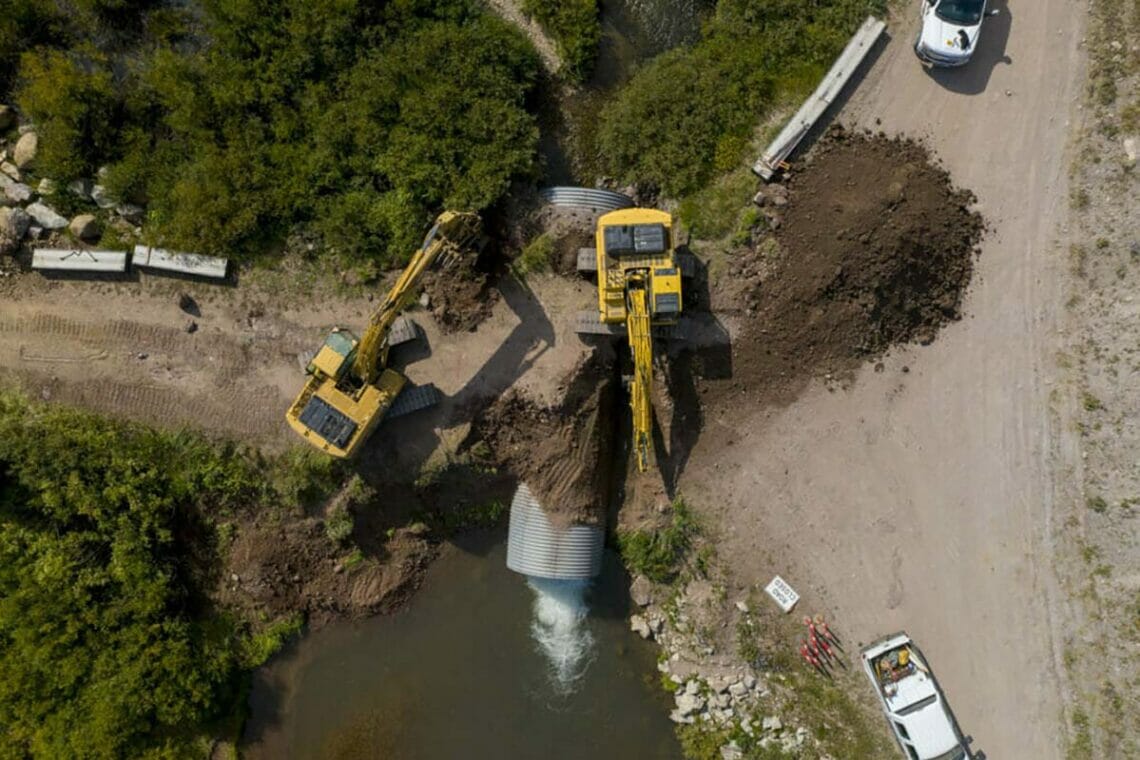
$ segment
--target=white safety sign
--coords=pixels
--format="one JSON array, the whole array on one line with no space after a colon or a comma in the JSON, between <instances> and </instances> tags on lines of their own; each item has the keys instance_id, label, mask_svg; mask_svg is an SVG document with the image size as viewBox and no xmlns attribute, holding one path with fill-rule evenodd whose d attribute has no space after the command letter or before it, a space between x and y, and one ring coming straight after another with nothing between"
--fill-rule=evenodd
<instances>
[{"instance_id":1,"label":"white safety sign","mask_svg":"<svg viewBox=\"0 0 1140 760\"><path fill-rule=\"evenodd\" d=\"M799 594L793 589L779 576L775 576L770 583L766 586L765 590L780 607L786 613L791 611L799 600Z\"/></svg>"}]
</instances>

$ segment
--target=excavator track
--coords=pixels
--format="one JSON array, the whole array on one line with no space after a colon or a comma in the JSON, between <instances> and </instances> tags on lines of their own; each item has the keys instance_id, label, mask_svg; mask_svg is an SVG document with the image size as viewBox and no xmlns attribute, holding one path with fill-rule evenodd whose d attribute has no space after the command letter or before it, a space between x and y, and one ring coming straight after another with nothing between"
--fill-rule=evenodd
<instances>
[{"instance_id":1,"label":"excavator track","mask_svg":"<svg viewBox=\"0 0 1140 760\"><path fill-rule=\"evenodd\" d=\"M385 418L389 419L409 414L438 405L442 399L442 393L432 384L417 386L405 386L386 413Z\"/></svg>"}]
</instances>

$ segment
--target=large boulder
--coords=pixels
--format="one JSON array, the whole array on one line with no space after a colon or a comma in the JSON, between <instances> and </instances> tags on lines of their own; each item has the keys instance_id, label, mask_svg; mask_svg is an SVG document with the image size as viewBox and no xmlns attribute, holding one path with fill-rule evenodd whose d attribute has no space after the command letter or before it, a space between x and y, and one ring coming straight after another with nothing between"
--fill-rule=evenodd
<instances>
[{"instance_id":1,"label":"large boulder","mask_svg":"<svg viewBox=\"0 0 1140 760\"><path fill-rule=\"evenodd\" d=\"M0 208L0 254L10 253L17 248L27 231L31 221L29 215L23 210L19 208Z\"/></svg>"},{"instance_id":2,"label":"large boulder","mask_svg":"<svg viewBox=\"0 0 1140 760\"><path fill-rule=\"evenodd\" d=\"M53 209L41 203L37 202L26 207L27 213L41 226L45 229L52 230L61 229L68 226L68 220Z\"/></svg>"},{"instance_id":3,"label":"large boulder","mask_svg":"<svg viewBox=\"0 0 1140 760\"><path fill-rule=\"evenodd\" d=\"M0 131L4 131L9 129L15 125L17 118L14 109L10 106L0 104Z\"/></svg>"},{"instance_id":4,"label":"large boulder","mask_svg":"<svg viewBox=\"0 0 1140 760\"><path fill-rule=\"evenodd\" d=\"M21 169L29 168L34 163L38 150L38 135L33 131L29 131L22 135L17 142L13 152L13 160L17 167Z\"/></svg>"},{"instance_id":5,"label":"large boulder","mask_svg":"<svg viewBox=\"0 0 1140 760\"><path fill-rule=\"evenodd\" d=\"M72 234L76 237L82 240L88 241L96 239L100 236L101 231L96 217L91 214L80 214L71 220L69 227Z\"/></svg>"}]
</instances>

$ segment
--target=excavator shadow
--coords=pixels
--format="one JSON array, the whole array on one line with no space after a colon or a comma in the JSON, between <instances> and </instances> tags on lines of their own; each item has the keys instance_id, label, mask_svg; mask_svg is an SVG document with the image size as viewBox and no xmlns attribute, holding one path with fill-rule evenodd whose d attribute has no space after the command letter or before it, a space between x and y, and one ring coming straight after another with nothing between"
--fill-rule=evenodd
<instances>
[{"instance_id":1,"label":"excavator shadow","mask_svg":"<svg viewBox=\"0 0 1140 760\"><path fill-rule=\"evenodd\" d=\"M698 384L701 379L727 379L733 375L731 336L727 329L709 309L710 300L707 266L683 245L677 251L692 257L694 270L685 290L686 316L679 338L668 345L665 380L672 407L667 432L663 430L660 419L654 414L654 444L665 490L670 499L675 497L677 485L693 449L699 440L704 424Z\"/></svg>"},{"instance_id":2,"label":"excavator shadow","mask_svg":"<svg viewBox=\"0 0 1140 760\"><path fill-rule=\"evenodd\" d=\"M555 329L537 296L525 282L515 278L504 277L497 284L503 300L516 316L518 322L493 353L471 374L457 391L443 397L437 407L384 422L353 464L354 470L374 488L388 489L391 483L407 482L418 474L421 483L441 468L432 466L432 473L424 472L434 454L442 448L455 454L462 446L462 425L470 422L491 403L509 389L556 341ZM418 340L397 348L398 366L405 366L431 355L426 340ZM471 489L480 490L483 498L489 498L483 487L496 478L480 477L475 473L467 479ZM419 489L432 501L434 496L446 499L449 493L462 493L463 487L445 488L438 494L433 494L431 486ZM445 468L455 470L454 475L461 478L464 465ZM454 434L455 440L444 440Z\"/></svg>"}]
</instances>

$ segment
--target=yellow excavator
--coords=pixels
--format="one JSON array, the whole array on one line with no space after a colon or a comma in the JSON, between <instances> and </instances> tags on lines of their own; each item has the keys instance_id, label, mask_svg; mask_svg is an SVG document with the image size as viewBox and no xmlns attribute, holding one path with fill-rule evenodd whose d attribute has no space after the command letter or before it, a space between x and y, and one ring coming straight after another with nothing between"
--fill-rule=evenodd
<instances>
[{"instance_id":1,"label":"yellow excavator","mask_svg":"<svg viewBox=\"0 0 1140 760\"><path fill-rule=\"evenodd\" d=\"M596 319L579 319L578 333L613 333L624 324L633 360L633 373L628 384L633 422L633 443L639 471L648 471L653 457L652 430L653 328L676 325L682 311L682 274L674 252L672 216L656 209L627 208L602 215L598 220L593 262L588 261L589 249L580 250L578 271L597 271L599 310Z\"/></svg>"},{"instance_id":2,"label":"yellow excavator","mask_svg":"<svg viewBox=\"0 0 1140 760\"><path fill-rule=\"evenodd\" d=\"M386 414L405 413L430 406L438 401L438 394L432 386L423 386L405 391L408 380L403 374L387 366L389 350L393 345L415 337L415 326L397 317L415 296L423 275L436 263L450 267L464 251L476 249L482 239L480 218L474 213L444 211L436 220L421 246L370 318L368 327L359 339L348 329L338 327L331 333L306 367L307 382L286 413L288 424L309 443L336 457L347 458L356 453Z\"/></svg>"}]
</instances>

